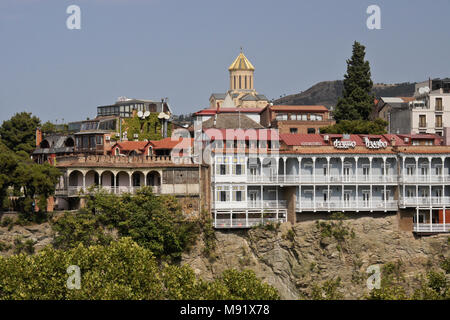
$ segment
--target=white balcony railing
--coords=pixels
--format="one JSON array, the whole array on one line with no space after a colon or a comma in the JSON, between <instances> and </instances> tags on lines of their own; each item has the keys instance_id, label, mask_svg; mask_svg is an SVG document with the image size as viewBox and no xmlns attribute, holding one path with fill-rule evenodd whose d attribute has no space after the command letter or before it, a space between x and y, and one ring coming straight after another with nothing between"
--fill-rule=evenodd
<instances>
[{"instance_id":1,"label":"white balcony railing","mask_svg":"<svg viewBox=\"0 0 450 320\"><path fill-rule=\"evenodd\" d=\"M326 175L294 175L247 175L247 182L252 183L315 183L383 183L397 183L398 179L397 175Z\"/></svg>"},{"instance_id":2,"label":"white balcony railing","mask_svg":"<svg viewBox=\"0 0 450 320\"><path fill-rule=\"evenodd\" d=\"M450 224L427 223L415 223L414 226L413 231L419 233L435 233L450 232Z\"/></svg>"},{"instance_id":3,"label":"white balcony railing","mask_svg":"<svg viewBox=\"0 0 450 320\"><path fill-rule=\"evenodd\" d=\"M249 228L260 225L265 225L271 223L284 222L287 220L284 218L241 218L237 219L216 219L214 222L214 227L217 228Z\"/></svg>"},{"instance_id":4,"label":"white balcony railing","mask_svg":"<svg viewBox=\"0 0 450 320\"><path fill-rule=\"evenodd\" d=\"M426 183L430 182L434 183L445 182L450 182L450 176L444 175L445 176L439 175L403 175L405 176L401 176L400 182L409 183Z\"/></svg>"},{"instance_id":5,"label":"white balcony railing","mask_svg":"<svg viewBox=\"0 0 450 320\"><path fill-rule=\"evenodd\" d=\"M258 200L259 201L215 201L213 207L216 209L238 209L236 208L245 209L255 209L259 208L264 209L264 208L273 209L287 209L287 200L266 200L262 201Z\"/></svg>"},{"instance_id":6,"label":"white balcony railing","mask_svg":"<svg viewBox=\"0 0 450 320\"><path fill-rule=\"evenodd\" d=\"M362 200L362 199L358 201L354 200L346 201L339 200L321 201L301 200L297 202L296 207L297 210L316 210L320 211L325 210L338 210L357 211L374 210L395 210L399 207L396 200L389 200L385 201L377 200Z\"/></svg>"},{"instance_id":7,"label":"white balcony railing","mask_svg":"<svg viewBox=\"0 0 450 320\"><path fill-rule=\"evenodd\" d=\"M128 193L134 194L142 187L138 186L134 187L124 186L113 187L107 186L102 186L94 188L94 192L100 190L100 189L109 193L117 194L121 194ZM67 188L67 192L63 192L63 189L59 190L59 195L67 194L69 196L77 196L89 194L90 187L84 188L81 186L72 186ZM151 186L153 193L157 194L161 192L161 186Z\"/></svg>"},{"instance_id":8,"label":"white balcony railing","mask_svg":"<svg viewBox=\"0 0 450 320\"><path fill-rule=\"evenodd\" d=\"M399 200L400 205L404 207L405 206L450 206L450 197L411 197L407 198L403 198Z\"/></svg>"}]
</instances>

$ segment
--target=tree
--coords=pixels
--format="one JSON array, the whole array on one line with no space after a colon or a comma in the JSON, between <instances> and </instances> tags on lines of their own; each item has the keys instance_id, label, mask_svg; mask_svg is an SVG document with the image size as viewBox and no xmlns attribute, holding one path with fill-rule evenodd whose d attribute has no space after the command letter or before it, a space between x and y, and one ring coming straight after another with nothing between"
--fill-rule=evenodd
<instances>
[{"instance_id":1,"label":"tree","mask_svg":"<svg viewBox=\"0 0 450 320\"><path fill-rule=\"evenodd\" d=\"M11 173L15 171L18 163L17 158L14 153L5 146L0 139L0 209L6 207L5 202L7 198L7 192L8 188L12 185L13 179Z\"/></svg>"},{"instance_id":2,"label":"tree","mask_svg":"<svg viewBox=\"0 0 450 320\"><path fill-rule=\"evenodd\" d=\"M333 113L334 118L338 123L342 120L368 120L374 104L374 97L371 93L373 85L371 78L370 66L368 61L364 60L365 56L365 47L358 42L355 41L353 45L353 53L351 59L347 61L347 73L344 77L344 81L343 96L339 98L335 109Z\"/></svg>"},{"instance_id":3,"label":"tree","mask_svg":"<svg viewBox=\"0 0 450 320\"><path fill-rule=\"evenodd\" d=\"M22 190L24 196L21 211L27 213L31 213L32 211L31 205L36 197L39 199L38 205L41 211L45 211L48 197L54 194L57 183L61 174L59 169L47 163L43 164L37 164L23 155L22 156L18 155L19 159L20 159L15 170L12 174L13 180L12 184L17 191Z\"/></svg>"},{"instance_id":4,"label":"tree","mask_svg":"<svg viewBox=\"0 0 450 320\"><path fill-rule=\"evenodd\" d=\"M22 151L29 153L35 148L35 144L36 138L35 133L36 129L40 124L40 119L34 116L30 113L24 112L16 113L11 119L4 121L0 128L0 135L3 142L9 149L15 152Z\"/></svg>"},{"instance_id":5,"label":"tree","mask_svg":"<svg viewBox=\"0 0 450 320\"><path fill-rule=\"evenodd\" d=\"M345 133L350 134L385 134L386 130L387 122L380 118L378 118L373 121L367 120L342 120L338 123L334 125L329 126L320 128L320 133L328 133L341 134Z\"/></svg>"},{"instance_id":6,"label":"tree","mask_svg":"<svg viewBox=\"0 0 450 320\"><path fill-rule=\"evenodd\" d=\"M194 300L215 299L240 299L249 300L253 299L266 300L279 299L279 295L276 289L258 279L252 271L227 270L217 280L207 281L197 278L190 266L164 265L160 267L152 252L138 245L129 238L123 238L106 246L91 246L87 247L81 244L74 248L67 250L56 250L49 247L33 255L21 254L6 257L0 256L0 300L49 300L73 299L90 300L105 300L120 299L133 300L190 299ZM68 267L73 265L80 267L80 288L76 290L66 288L70 276L67 272Z\"/></svg>"},{"instance_id":7,"label":"tree","mask_svg":"<svg viewBox=\"0 0 450 320\"><path fill-rule=\"evenodd\" d=\"M194 244L200 233L199 223L186 220L176 199L172 196L155 196L149 187L143 187L134 196L128 195L119 196L100 191L87 200L86 213L81 209L77 215L65 215L56 222L54 228L58 233L55 239L55 246L59 248L69 248L77 246L80 242L86 245L104 243L108 240L105 236L105 229L115 229L120 237L130 237L141 246L152 251L157 259L178 259L184 251Z\"/></svg>"}]
</instances>

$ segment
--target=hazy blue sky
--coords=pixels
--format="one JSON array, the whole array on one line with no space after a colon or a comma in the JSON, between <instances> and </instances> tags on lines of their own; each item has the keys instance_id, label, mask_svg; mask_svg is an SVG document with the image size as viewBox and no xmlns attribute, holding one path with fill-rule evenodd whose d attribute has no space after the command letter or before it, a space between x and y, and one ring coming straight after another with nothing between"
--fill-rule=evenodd
<instances>
[{"instance_id":1,"label":"hazy blue sky","mask_svg":"<svg viewBox=\"0 0 450 320\"><path fill-rule=\"evenodd\" d=\"M16 112L25 110L37 115L43 120L74 121L96 116L96 106L114 103L119 96L158 100L162 97L169 97L169 103L177 114L192 112L208 106L208 100L211 92L225 92L228 88L228 67L239 52L240 45L255 67L255 88L270 99L304 90L319 81L341 79L346 71L346 59L350 57L353 40L357 40L365 45L374 81L389 83L424 80L430 77L450 77L450 0L416 1L411 0L369 1L361 0L297 1L161 0L0 0L0 121L5 120ZM67 30L66 25L66 8L72 4L80 5L82 13L81 30ZM366 26L366 9L372 3L381 7L381 30L368 30Z\"/></svg>"}]
</instances>

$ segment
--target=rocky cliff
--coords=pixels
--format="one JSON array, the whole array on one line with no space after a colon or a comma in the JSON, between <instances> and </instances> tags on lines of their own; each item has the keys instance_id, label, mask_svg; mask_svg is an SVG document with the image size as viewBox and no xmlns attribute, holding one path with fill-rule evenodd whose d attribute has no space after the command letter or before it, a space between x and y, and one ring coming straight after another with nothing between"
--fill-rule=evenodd
<instances>
[{"instance_id":1,"label":"rocky cliff","mask_svg":"<svg viewBox=\"0 0 450 320\"><path fill-rule=\"evenodd\" d=\"M296 299L307 296L311 292L312 284L320 284L329 279L341 279L341 292L345 299L359 299L369 292L366 285L368 275L366 271L368 265L401 262L404 273L406 290L410 292L419 284L416 276L431 268L438 268L443 256L448 258L450 254L448 239L449 235L439 235L415 238L411 232L397 231L396 215L377 218L367 217L345 220L341 222L317 221L299 222L293 226L289 223L283 224L278 228L257 228L246 231L216 231L216 249L211 257L206 258L203 253L203 244L201 243L189 253L184 255L183 262L192 266L197 274L209 279L213 278L227 268L250 269L254 270L258 276L277 288L284 299Z\"/></svg>"}]
</instances>

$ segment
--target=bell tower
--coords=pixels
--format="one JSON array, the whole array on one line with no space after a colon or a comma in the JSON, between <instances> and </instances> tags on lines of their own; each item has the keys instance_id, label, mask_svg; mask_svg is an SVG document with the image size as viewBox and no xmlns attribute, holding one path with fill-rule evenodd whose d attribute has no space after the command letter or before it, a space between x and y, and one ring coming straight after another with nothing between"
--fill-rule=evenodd
<instances>
[{"instance_id":1,"label":"bell tower","mask_svg":"<svg viewBox=\"0 0 450 320\"><path fill-rule=\"evenodd\" d=\"M255 68L246 57L243 53L241 47L241 52L230 66L228 69L230 74L230 90L234 92L249 92L254 91L254 72Z\"/></svg>"}]
</instances>

